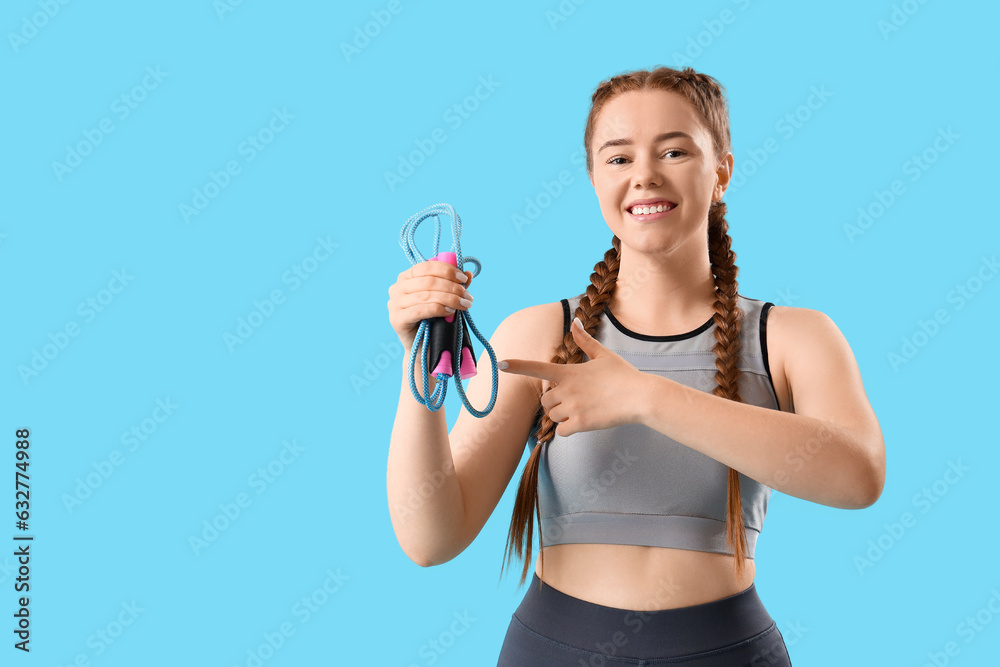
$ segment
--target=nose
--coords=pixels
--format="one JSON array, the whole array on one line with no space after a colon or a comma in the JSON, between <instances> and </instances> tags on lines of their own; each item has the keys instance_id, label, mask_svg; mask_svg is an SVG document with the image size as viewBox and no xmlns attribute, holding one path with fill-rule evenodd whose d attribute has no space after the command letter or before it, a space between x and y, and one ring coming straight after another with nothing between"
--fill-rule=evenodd
<instances>
[{"instance_id":1,"label":"nose","mask_svg":"<svg viewBox=\"0 0 1000 667\"><path fill-rule=\"evenodd\" d=\"M659 165L655 159L647 156L637 155L632 172L633 187L639 189L657 187L661 185L663 178L659 170Z\"/></svg>"}]
</instances>

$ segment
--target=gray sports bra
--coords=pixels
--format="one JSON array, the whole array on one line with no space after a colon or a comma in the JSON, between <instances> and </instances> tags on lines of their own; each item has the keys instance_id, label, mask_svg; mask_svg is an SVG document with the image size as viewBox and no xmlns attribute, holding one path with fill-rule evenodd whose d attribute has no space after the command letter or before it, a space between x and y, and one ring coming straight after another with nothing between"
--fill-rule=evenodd
<instances>
[{"instance_id":1,"label":"gray sports bra","mask_svg":"<svg viewBox=\"0 0 1000 667\"><path fill-rule=\"evenodd\" d=\"M555 435L541 454L538 490L543 546L568 543L600 543L654 546L732 554L726 542L727 466L644 425L633 423L609 429L576 433L567 437ZM687 386L710 392L715 388L714 319L687 333L669 336L651 336L629 331L606 309L595 338L642 371L668 377ZM766 345L766 316L773 303L738 296L738 304L744 314L741 330L740 396L745 403L772 409L779 409L768 363ZM753 558L757 538L762 528L771 489L740 472L740 487L748 557ZM562 301L566 332L583 294ZM534 449L540 416L526 445Z\"/></svg>"}]
</instances>

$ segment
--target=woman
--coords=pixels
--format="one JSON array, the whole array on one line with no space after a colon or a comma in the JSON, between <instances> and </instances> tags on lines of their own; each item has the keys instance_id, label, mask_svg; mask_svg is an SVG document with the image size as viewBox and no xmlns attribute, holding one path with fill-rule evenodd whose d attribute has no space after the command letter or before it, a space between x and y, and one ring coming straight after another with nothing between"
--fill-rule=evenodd
<instances>
[{"instance_id":1,"label":"woman","mask_svg":"<svg viewBox=\"0 0 1000 667\"><path fill-rule=\"evenodd\" d=\"M461 553L482 529L517 468L526 440L532 448L519 488L506 551L524 555L522 585L530 564L534 517L539 517L541 545L532 583L510 621L498 666L654 665L657 658L683 659L688 666L791 665L781 633L756 594L753 557L771 489L833 507L864 508L878 500L884 481L884 443L849 346L833 322L821 312L766 303L739 295L723 197L733 170L726 98L717 80L689 69L660 68L623 74L602 82L595 92L584 135L588 172L614 245L596 266L585 294L516 312L502 322L490 341L503 368L494 411L480 420L463 411L448 435L443 411L429 412L409 394L406 365L388 462L388 496L395 533L406 554L423 567L443 563ZM469 307L471 276L439 262L422 262L403 272L389 291L390 321L409 353L419 321ZM466 390L472 405L484 405L490 396L489 376L478 374Z\"/></svg>"}]
</instances>

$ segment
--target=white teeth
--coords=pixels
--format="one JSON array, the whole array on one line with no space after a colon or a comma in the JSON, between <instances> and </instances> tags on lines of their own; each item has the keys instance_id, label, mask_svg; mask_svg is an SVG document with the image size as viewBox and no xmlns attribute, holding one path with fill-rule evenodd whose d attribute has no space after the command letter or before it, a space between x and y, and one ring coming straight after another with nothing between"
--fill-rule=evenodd
<instances>
[{"instance_id":1,"label":"white teeth","mask_svg":"<svg viewBox=\"0 0 1000 667\"><path fill-rule=\"evenodd\" d=\"M637 206L632 208L632 213L636 215L646 215L653 213L662 212L668 210L673 207L666 205L657 205L655 206Z\"/></svg>"}]
</instances>

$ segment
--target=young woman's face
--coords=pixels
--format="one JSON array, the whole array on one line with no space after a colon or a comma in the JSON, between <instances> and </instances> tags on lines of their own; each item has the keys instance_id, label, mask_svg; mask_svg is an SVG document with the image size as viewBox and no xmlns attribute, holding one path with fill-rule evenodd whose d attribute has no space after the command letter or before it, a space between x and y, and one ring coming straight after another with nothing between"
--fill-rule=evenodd
<instances>
[{"instance_id":1,"label":"young woman's face","mask_svg":"<svg viewBox=\"0 0 1000 667\"><path fill-rule=\"evenodd\" d=\"M731 153L719 164L714 152L711 136L701 123L691 103L679 94L661 90L624 92L606 103L597 120L592 147L593 171L591 178L606 222L623 243L637 250L653 253L673 248L685 242L703 242L706 236L708 211L712 201L721 199L729 180L732 162ZM631 207L637 203L664 207L670 211L642 213Z\"/></svg>"}]
</instances>

